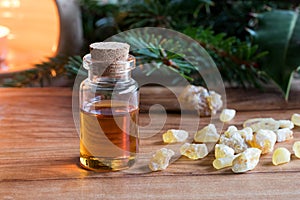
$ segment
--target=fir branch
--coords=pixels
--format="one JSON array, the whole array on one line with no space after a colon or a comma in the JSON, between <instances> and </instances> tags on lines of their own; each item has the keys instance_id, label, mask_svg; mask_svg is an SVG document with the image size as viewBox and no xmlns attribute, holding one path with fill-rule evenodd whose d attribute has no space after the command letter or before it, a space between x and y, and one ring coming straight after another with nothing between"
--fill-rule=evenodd
<instances>
[{"instance_id":1,"label":"fir branch","mask_svg":"<svg viewBox=\"0 0 300 200\"><path fill-rule=\"evenodd\" d=\"M124 11L127 13L124 19L124 25L129 29L140 27L159 27L172 28L177 30L182 29L187 26L193 25L193 23L196 23L199 15L200 11L204 12L209 13L209 8L214 5L213 1L209 0L196 0L192 1L180 0L136 0L138 1L133 1L125 7Z\"/></svg>"},{"instance_id":2,"label":"fir branch","mask_svg":"<svg viewBox=\"0 0 300 200\"><path fill-rule=\"evenodd\" d=\"M26 71L15 74L12 78L5 78L0 82L0 86L7 87L42 87L45 85L51 85L52 81L57 77L65 76L70 69L66 70L65 66L73 66L74 73L78 74L78 68L81 64L81 58L76 56L72 57L61 55L56 56L48 59L48 60L38 64L36 64L34 68ZM67 77L74 78L73 74L69 74Z\"/></svg>"},{"instance_id":3,"label":"fir branch","mask_svg":"<svg viewBox=\"0 0 300 200\"><path fill-rule=\"evenodd\" d=\"M86 76L87 76L87 71L85 69L81 68L82 64L82 60L80 56L72 56L74 57L69 57L68 63L63 67L66 69L66 75L70 78L68 79L74 80L77 75Z\"/></svg>"},{"instance_id":4,"label":"fir branch","mask_svg":"<svg viewBox=\"0 0 300 200\"><path fill-rule=\"evenodd\" d=\"M222 33L216 34L210 29L204 29L201 27L197 28L189 28L183 31L184 33L195 39L201 45L206 49L213 58L217 65L221 73L224 80L229 82L229 83L241 85L245 87L250 86L255 86L260 87L260 81L267 82L267 77L263 76L261 72L259 64L259 60L263 57L267 55L267 52L258 52L258 45L253 45L249 42L241 42L238 38L234 37L226 37L226 34Z\"/></svg>"}]
</instances>

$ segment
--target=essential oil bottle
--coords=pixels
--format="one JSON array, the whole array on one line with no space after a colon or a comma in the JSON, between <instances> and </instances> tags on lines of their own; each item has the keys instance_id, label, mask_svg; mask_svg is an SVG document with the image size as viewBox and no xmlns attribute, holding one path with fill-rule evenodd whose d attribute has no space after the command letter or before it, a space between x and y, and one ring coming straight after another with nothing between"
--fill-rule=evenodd
<instances>
[{"instance_id":1,"label":"essential oil bottle","mask_svg":"<svg viewBox=\"0 0 300 200\"><path fill-rule=\"evenodd\" d=\"M129 45L125 43L111 42L99 42L90 45L90 53L83 57L83 67L88 70L88 78L81 83L80 90L80 165L84 168L96 171L113 171L126 169L134 164L139 147L138 115L139 113L139 94L137 82L131 78L131 72L135 67L135 58L129 54Z\"/></svg>"}]
</instances>

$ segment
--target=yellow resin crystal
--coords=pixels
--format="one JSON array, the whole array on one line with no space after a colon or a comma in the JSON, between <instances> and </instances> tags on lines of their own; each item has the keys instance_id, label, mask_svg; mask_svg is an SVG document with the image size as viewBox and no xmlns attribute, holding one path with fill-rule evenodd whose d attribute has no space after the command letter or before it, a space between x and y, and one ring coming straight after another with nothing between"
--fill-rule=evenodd
<instances>
[{"instance_id":1,"label":"yellow resin crystal","mask_svg":"<svg viewBox=\"0 0 300 200\"><path fill-rule=\"evenodd\" d=\"M208 150L206 144L195 144L185 143L185 144L181 146L180 151L181 155L183 155L189 158L194 160L198 159L203 158L208 154Z\"/></svg>"},{"instance_id":2,"label":"yellow resin crystal","mask_svg":"<svg viewBox=\"0 0 300 200\"><path fill-rule=\"evenodd\" d=\"M156 171L163 170L167 168L169 164L169 162L172 156L176 154L175 153L173 150L165 148L161 148L163 149L158 150L153 156L150 161L149 166L149 167L152 171Z\"/></svg>"},{"instance_id":3,"label":"yellow resin crystal","mask_svg":"<svg viewBox=\"0 0 300 200\"><path fill-rule=\"evenodd\" d=\"M294 153L297 158L300 158L300 141L298 141L293 144L293 149Z\"/></svg>"},{"instance_id":4,"label":"yellow resin crystal","mask_svg":"<svg viewBox=\"0 0 300 200\"><path fill-rule=\"evenodd\" d=\"M170 143L183 142L187 139L189 134L188 133L187 131L181 130L169 129L171 130L169 130L165 133L164 133L162 137L163 137L164 144L165 143Z\"/></svg>"},{"instance_id":5,"label":"yellow resin crystal","mask_svg":"<svg viewBox=\"0 0 300 200\"><path fill-rule=\"evenodd\" d=\"M288 151L289 150L283 147L279 147L281 148L277 148L274 152L272 157L272 161L273 165L277 165L286 163L290 162L291 153Z\"/></svg>"},{"instance_id":6,"label":"yellow resin crystal","mask_svg":"<svg viewBox=\"0 0 300 200\"><path fill-rule=\"evenodd\" d=\"M223 109L220 115L220 121L224 122L228 122L232 120L235 116L236 114L236 110L232 109Z\"/></svg>"},{"instance_id":7,"label":"yellow resin crystal","mask_svg":"<svg viewBox=\"0 0 300 200\"><path fill-rule=\"evenodd\" d=\"M194 141L196 142L200 142L204 143L209 142L216 142L218 141L220 136L219 135L217 132L216 128L214 124L209 124L202 129L196 132L196 134L194 136Z\"/></svg>"},{"instance_id":8,"label":"yellow resin crystal","mask_svg":"<svg viewBox=\"0 0 300 200\"><path fill-rule=\"evenodd\" d=\"M279 129L279 122L275 120L272 118L252 118L254 119L249 119L244 122L243 125L244 129L245 127L249 127L254 131L252 132L256 132L261 129L271 130L274 131Z\"/></svg>"},{"instance_id":9,"label":"yellow resin crystal","mask_svg":"<svg viewBox=\"0 0 300 200\"><path fill-rule=\"evenodd\" d=\"M234 149L233 149L230 147L226 145L222 144L216 144L215 147L215 158L218 159L216 158L232 157L234 154Z\"/></svg>"},{"instance_id":10,"label":"yellow resin crystal","mask_svg":"<svg viewBox=\"0 0 300 200\"><path fill-rule=\"evenodd\" d=\"M276 131L275 132L277 136L277 142L283 142L287 140L289 140L293 138L293 131L288 128L281 128L283 129L279 129Z\"/></svg>"},{"instance_id":11,"label":"yellow resin crystal","mask_svg":"<svg viewBox=\"0 0 300 200\"><path fill-rule=\"evenodd\" d=\"M294 124L294 125L299 126L300 126L300 114L295 113L295 114L292 115L291 120Z\"/></svg>"},{"instance_id":12,"label":"yellow resin crystal","mask_svg":"<svg viewBox=\"0 0 300 200\"><path fill-rule=\"evenodd\" d=\"M273 151L276 140L277 140L276 135L273 131L269 130L260 129L254 134L253 139L250 143L251 147L254 147L259 149L262 150L262 154L265 154Z\"/></svg>"},{"instance_id":13,"label":"yellow resin crystal","mask_svg":"<svg viewBox=\"0 0 300 200\"><path fill-rule=\"evenodd\" d=\"M257 148L248 148L243 152L238 155L232 162L232 171L235 173L241 173L246 172L250 170L253 170L257 165L258 164L261 153L261 150Z\"/></svg>"},{"instance_id":14,"label":"yellow resin crystal","mask_svg":"<svg viewBox=\"0 0 300 200\"><path fill-rule=\"evenodd\" d=\"M232 162L235 157L236 156L227 156L229 157L216 158L213 162L213 167L218 170L219 169L220 169L232 166Z\"/></svg>"}]
</instances>

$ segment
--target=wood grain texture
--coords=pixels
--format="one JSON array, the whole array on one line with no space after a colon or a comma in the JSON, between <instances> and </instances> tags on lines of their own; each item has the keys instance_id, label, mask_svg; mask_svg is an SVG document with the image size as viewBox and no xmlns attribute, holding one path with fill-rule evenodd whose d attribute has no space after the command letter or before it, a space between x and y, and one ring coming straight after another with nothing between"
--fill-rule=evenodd
<instances>
[{"instance_id":1,"label":"wood grain texture","mask_svg":"<svg viewBox=\"0 0 300 200\"><path fill-rule=\"evenodd\" d=\"M4 199L100 199L231 199L298 199L300 195L298 187L300 183L300 160L292 156L292 160L288 165L272 166L271 161L271 154L262 156L259 164L253 171L238 175L232 173L230 169L214 170L211 164L214 158L212 152L204 159L193 161L183 157L171 164L167 170L153 173L114 172L110 173L96 173L82 169L78 166L79 148L79 137L72 118L71 89L65 88L35 88L15 89L1 88L0 93L0 197ZM178 111L176 100L166 89L155 87L141 88L141 100L142 112L140 116L141 131L143 138L141 142L141 152L146 153L165 146L161 141L161 135L166 129L179 127L182 116ZM300 89L296 87L292 90L290 99L288 103L283 100L278 92L271 90L263 93L256 90L227 89L227 103L228 107L237 109L237 117L230 123L240 127L245 119L256 117L273 117L277 119L289 119L293 113L300 113ZM146 110L156 102L166 107L169 112L165 123L161 128L159 123L164 117L157 113L151 127L147 127L151 121ZM197 118L191 115L186 115L185 125L191 129L200 128L210 122L210 117ZM283 146L291 150L293 142L300 139L300 128L296 127L294 131L294 140L276 144L276 147ZM223 130L229 126L225 124Z\"/></svg>"}]
</instances>

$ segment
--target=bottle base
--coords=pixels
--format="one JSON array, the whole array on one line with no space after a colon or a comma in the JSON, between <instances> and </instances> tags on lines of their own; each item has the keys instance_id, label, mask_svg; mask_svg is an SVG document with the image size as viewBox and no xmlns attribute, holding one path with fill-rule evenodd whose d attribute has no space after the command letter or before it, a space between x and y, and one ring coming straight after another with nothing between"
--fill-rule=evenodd
<instances>
[{"instance_id":1,"label":"bottle base","mask_svg":"<svg viewBox=\"0 0 300 200\"><path fill-rule=\"evenodd\" d=\"M131 156L132 157L120 158L103 158L88 156L90 157L80 156L80 165L82 168L94 171L104 172L107 171L116 171L128 169L130 167L135 163L135 157Z\"/></svg>"}]
</instances>

